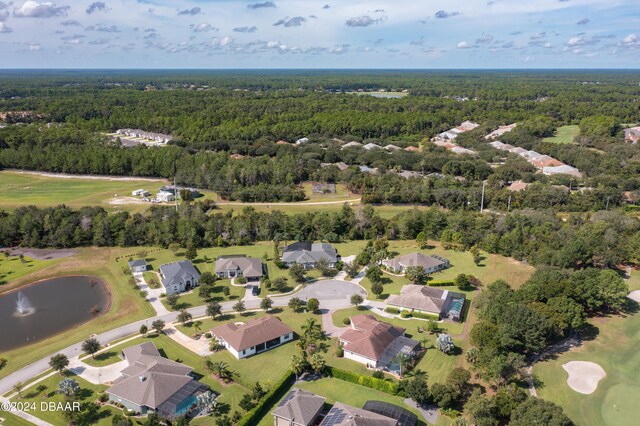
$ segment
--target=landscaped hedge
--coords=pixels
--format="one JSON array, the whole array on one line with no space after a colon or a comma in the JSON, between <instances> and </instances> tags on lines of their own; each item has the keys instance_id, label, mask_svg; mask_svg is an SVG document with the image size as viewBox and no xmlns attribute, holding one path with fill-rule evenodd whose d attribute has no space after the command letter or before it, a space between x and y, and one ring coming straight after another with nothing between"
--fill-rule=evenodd
<instances>
[{"instance_id":1,"label":"landscaped hedge","mask_svg":"<svg viewBox=\"0 0 640 426\"><path fill-rule=\"evenodd\" d=\"M245 416L235 425L238 426L253 426L257 425L275 403L283 397L285 393L291 388L294 379L294 375L289 369L284 375L265 395L257 404L254 408L247 412Z\"/></svg>"},{"instance_id":2,"label":"landscaped hedge","mask_svg":"<svg viewBox=\"0 0 640 426\"><path fill-rule=\"evenodd\" d=\"M453 286L455 285L454 281L430 281L426 284L428 284L428 286L436 287L449 286Z\"/></svg>"},{"instance_id":3,"label":"landscaped hedge","mask_svg":"<svg viewBox=\"0 0 640 426\"><path fill-rule=\"evenodd\" d=\"M415 318L432 320L436 320L436 321L440 319L439 315L430 313L423 313L414 311L413 313L412 311L412 316Z\"/></svg>"},{"instance_id":4,"label":"landscaped hedge","mask_svg":"<svg viewBox=\"0 0 640 426\"><path fill-rule=\"evenodd\" d=\"M337 379L367 387L373 389L393 395L397 395L400 391L398 384L382 379L375 378L371 376L364 376L348 371L329 366L327 369L329 376Z\"/></svg>"},{"instance_id":5,"label":"landscaped hedge","mask_svg":"<svg viewBox=\"0 0 640 426\"><path fill-rule=\"evenodd\" d=\"M393 314L397 314L399 313L399 309L392 307L388 306L385 308L385 312Z\"/></svg>"}]
</instances>

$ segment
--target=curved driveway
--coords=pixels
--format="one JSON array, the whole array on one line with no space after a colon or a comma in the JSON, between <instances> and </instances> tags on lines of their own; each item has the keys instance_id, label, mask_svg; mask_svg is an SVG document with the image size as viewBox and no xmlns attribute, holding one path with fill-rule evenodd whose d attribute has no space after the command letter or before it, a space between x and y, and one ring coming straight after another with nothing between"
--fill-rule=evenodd
<instances>
[{"instance_id":1,"label":"curved driveway","mask_svg":"<svg viewBox=\"0 0 640 426\"><path fill-rule=\"evenodd\" d=\"M338 309L350 306L350 297L354 294L359 294L366 298L366 292L359 286L353 283L334 279L317 281L308 285L295 294L277 297L272 297L275 307L285 307L293 296L306 301L310 298L317 298L320 303L320 307L324 309ZM20 382L26 382L48 370L49 357L54 354L50 354L35 362L0 379L0 396L12 390L14 384ZM97 335L97 339L103 344L126 337L139 331L141 325L145 324L150 328L152 322L159 319L163 320L167 324L175 322L178 312L169 312L171 313L156 316L130 323ZM75 344L56 352L65 354L70 359L80 355L82 342ZM194 318L206 316L206 306L199 306L188 310ZM260 309L260 299L245 300L245 309ZM221 303L224 312L232 312L235 301Z\"/></svg>"}]
</instances>

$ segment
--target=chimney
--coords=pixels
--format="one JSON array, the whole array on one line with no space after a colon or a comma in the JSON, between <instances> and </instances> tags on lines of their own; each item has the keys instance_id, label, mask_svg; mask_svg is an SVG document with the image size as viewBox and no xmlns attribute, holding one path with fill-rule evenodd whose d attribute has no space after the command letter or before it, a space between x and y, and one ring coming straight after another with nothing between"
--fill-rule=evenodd
<instances>
[{"instance_id":1,"label":"chimney","mask_svg":"<svg viewBox=\"0 0 640 426\"><path fill-rule=\"evenodd\" d=\"M144 382L146 379L146 377L141 375L140 377L139 375L139 380L140 382Z\"/></svg>"}]
</instances>

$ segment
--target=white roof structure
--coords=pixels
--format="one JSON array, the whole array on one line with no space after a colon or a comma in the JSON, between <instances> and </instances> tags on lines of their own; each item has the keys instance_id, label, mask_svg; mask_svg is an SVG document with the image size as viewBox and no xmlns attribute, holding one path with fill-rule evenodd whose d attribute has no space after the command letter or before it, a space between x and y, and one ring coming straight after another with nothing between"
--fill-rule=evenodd
<instances>
[{"instance_id":1,"label":"white roof structure","mask_svg":"<svg viewBox=\"0 0 640 426\"><path fill-rule=\"evenodd\" d=\"M347 143L342 146L342 149L351 148L361 147L364 146L360 143L355 141L352 141Z\"/></svg>"},{"instance_id":2,"label":"white roof structure","mask_svg":"<svg viewBox=\"0 0 640 426\"><path fill-rule=\"evenodd\" d=\"M542 172L546 175L567 174L578 178L582 178L583 176L581 172L577 169L568 165L561 165L563 166L549 167L544 167Z\"/></svg>"},{"instance_id":3,"label":"white roof structure","mask_svg":"<svg viewBox=\"0 0 640 426\"><path fill-rule=\"evenodd\" d=\"M363 146L363 148L367 150L382 149L382 147L381 146L374 143L369 143Z\"/></svg>"}]
</instances>

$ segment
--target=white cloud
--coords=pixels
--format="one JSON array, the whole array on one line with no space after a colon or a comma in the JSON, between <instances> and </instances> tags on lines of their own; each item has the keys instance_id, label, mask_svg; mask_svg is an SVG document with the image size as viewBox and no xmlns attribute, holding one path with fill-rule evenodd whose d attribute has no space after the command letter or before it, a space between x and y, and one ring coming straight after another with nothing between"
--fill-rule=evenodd
<instances>
[{"instance_id":1,"label":"white cloud","mask_svg":"<svg viewBox=\"0 0 640 426\"><path fill-rule=\"evenodd\" d=\"M203 32L218 31L218 28L215 27L210 24L206 23L201 23L199 24L191 25L190 27L192 28L194 32Z\"/></svg>"},{"instance_id":2,"label":"white cloud","mask_svg":"<svg viewBox=\"0 0 640 426\"><path fill-rule=\"evenodd\" d=\"M40 3L32 0L28 0L18 8L14 9L14 16L23 18L27 17L36 18L47 18L66 15L70 7L68 6L57 6L56 3L50 2L44 2Z\"/></svg>"},{"instance_id":3,"label":"white cloud","mask_svg":"<svg viewBox=\"0 0 640 426\"><path fill-rule=\"evenodd\" d=\"M621 41L625 44L633 44L639 41L640 40L638 36L634 33L628 35Z\"/></svg>"},{"instance_id":4,"label":"white cloud","mask_svg":"<svg viewBox=\"0 0 640 426\"><path fill-rule=\"evenodd\" d=\"M462 41L458 43L457 46L458 49L467 49L471 47L468 42L464 41Z\"/></svg>"}]
</instances>

